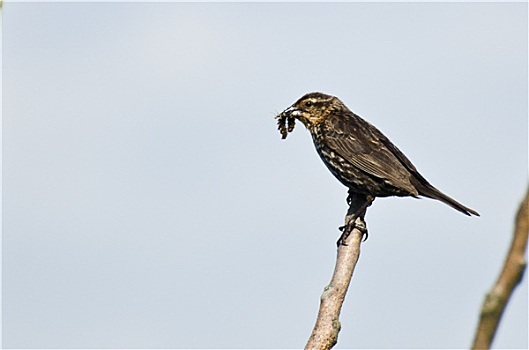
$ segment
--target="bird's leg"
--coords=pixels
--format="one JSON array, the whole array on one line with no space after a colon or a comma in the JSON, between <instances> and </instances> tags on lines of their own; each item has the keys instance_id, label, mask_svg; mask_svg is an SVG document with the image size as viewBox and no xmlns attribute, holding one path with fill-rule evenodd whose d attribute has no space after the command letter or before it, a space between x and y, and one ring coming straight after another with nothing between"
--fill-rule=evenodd
<instances>
[{"instance_id":1,"label":"bird's leg","mask_svg":"<svg viewBox=\"0 0 529 350\"><path fill-rule=\"evenodd\" d=\"M364 241L368 238L368 233L367 228L363 219L365 215L366 209L371 205L374 200L374 197L370 195L366 196L354 193L349 190L349 194L347 200L349 204L349 208L347 213L347 217L350 217L347 223L339 228L342 232L342 234L337 242L337 246L344 245L346 240L354 228L356 228L362 232L365 236ZM362 221L361 223L356 223L356 221L359 217Z\"/></svg>"}]
</instances>

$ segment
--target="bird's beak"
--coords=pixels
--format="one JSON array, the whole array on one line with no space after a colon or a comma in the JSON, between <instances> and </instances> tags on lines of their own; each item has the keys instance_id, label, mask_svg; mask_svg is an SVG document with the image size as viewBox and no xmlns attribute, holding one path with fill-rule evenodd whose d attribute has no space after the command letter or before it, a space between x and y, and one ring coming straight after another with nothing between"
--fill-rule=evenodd
<instances>
[{"instance_id":1,"label":"bird's beak","mask_svg":"<svg viewBox=\"0 0 529 350\"><path fill-rule=\"evenodd\" d=\"M301 111L294 106L291 106L285 110L279 115L283 117L294 118L298 117L301 115Z\"/></svg>"}]
</instances>

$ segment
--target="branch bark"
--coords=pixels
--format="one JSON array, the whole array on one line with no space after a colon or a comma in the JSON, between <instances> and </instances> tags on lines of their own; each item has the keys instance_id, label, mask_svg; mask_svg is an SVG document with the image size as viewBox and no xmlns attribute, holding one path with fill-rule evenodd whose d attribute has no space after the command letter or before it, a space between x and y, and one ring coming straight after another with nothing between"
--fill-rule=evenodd
<instances>
[{"instance_id":1,"label":"branch bark","mask_svg":"<svg viewBox=\"0 0 529 350\"><path fill-rule=\"evenodd\" d=\"M315 326L307 343L304 349L331 349L337 342L338 334L341 328L339 317L342 305L352 277L353 272L360 255L360 246L362 241L363 233L356 226L365 227L365 224L361 218L357 218L355 227L345 241L345 245L338 246L337 258L334 272L329 285L325 287L320 299L320 306ZM352 204L345 219L346 226L353 215Z\"/></svg>"},{"instance_id":2,"label":"branch bark","mask_svg":"<svg viewBox=\"0 0 529 350\"><path fill-rule=\"evenodd\" d=\"M524 256L527 245L529 229L529 189L521 203L516 216L513 239L502 270L496 282L490 291L486 296L482 306L480 319L473 343L472 349L489 349L506 305L516 286L521 282L523 274L527 264Z\"/></svg>"}]
</instances>

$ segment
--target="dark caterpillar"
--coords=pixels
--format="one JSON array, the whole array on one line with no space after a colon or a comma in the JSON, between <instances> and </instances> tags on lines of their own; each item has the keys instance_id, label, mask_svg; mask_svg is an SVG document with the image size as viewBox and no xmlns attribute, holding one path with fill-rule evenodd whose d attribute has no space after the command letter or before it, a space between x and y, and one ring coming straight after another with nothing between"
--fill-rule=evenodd
<instances>
[{"instance_id":1,"label":"dark caterpillar","mask_svg":"<svg viewBox=\"0 0 529 350\"><path fill-rule=\"evenodd\" d=\"M285 139L289 133L293 131L295 126L295 118L291 117L281 116L283 115L279 115L275 118L278 119L277 125L278 123L278 129L281 135L282 135L282 139Z\"/></svg>"}]
</instances>

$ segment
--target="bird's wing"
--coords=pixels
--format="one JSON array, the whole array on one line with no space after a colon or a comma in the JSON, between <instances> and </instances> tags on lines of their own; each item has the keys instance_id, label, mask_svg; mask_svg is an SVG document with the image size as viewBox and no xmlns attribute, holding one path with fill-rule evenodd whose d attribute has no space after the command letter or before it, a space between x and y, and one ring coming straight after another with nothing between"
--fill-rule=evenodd
<instances>
[{"instance_id":1,"label":"bird's wing","mask_svg":"<svg viewBox=\"0 0 529 350\"><path fill-rule=\"evenodd\" d=\"M415 195L417 191L411 183L410 179L416 171L415 167L380 131L366 121L355 115L341 115L339 116L329 116L324 122L324 137L329 147L347 161L357 168L371 175L381 179L395 187L407 190L410 194Z\"/></svg>"}]
</instances>

